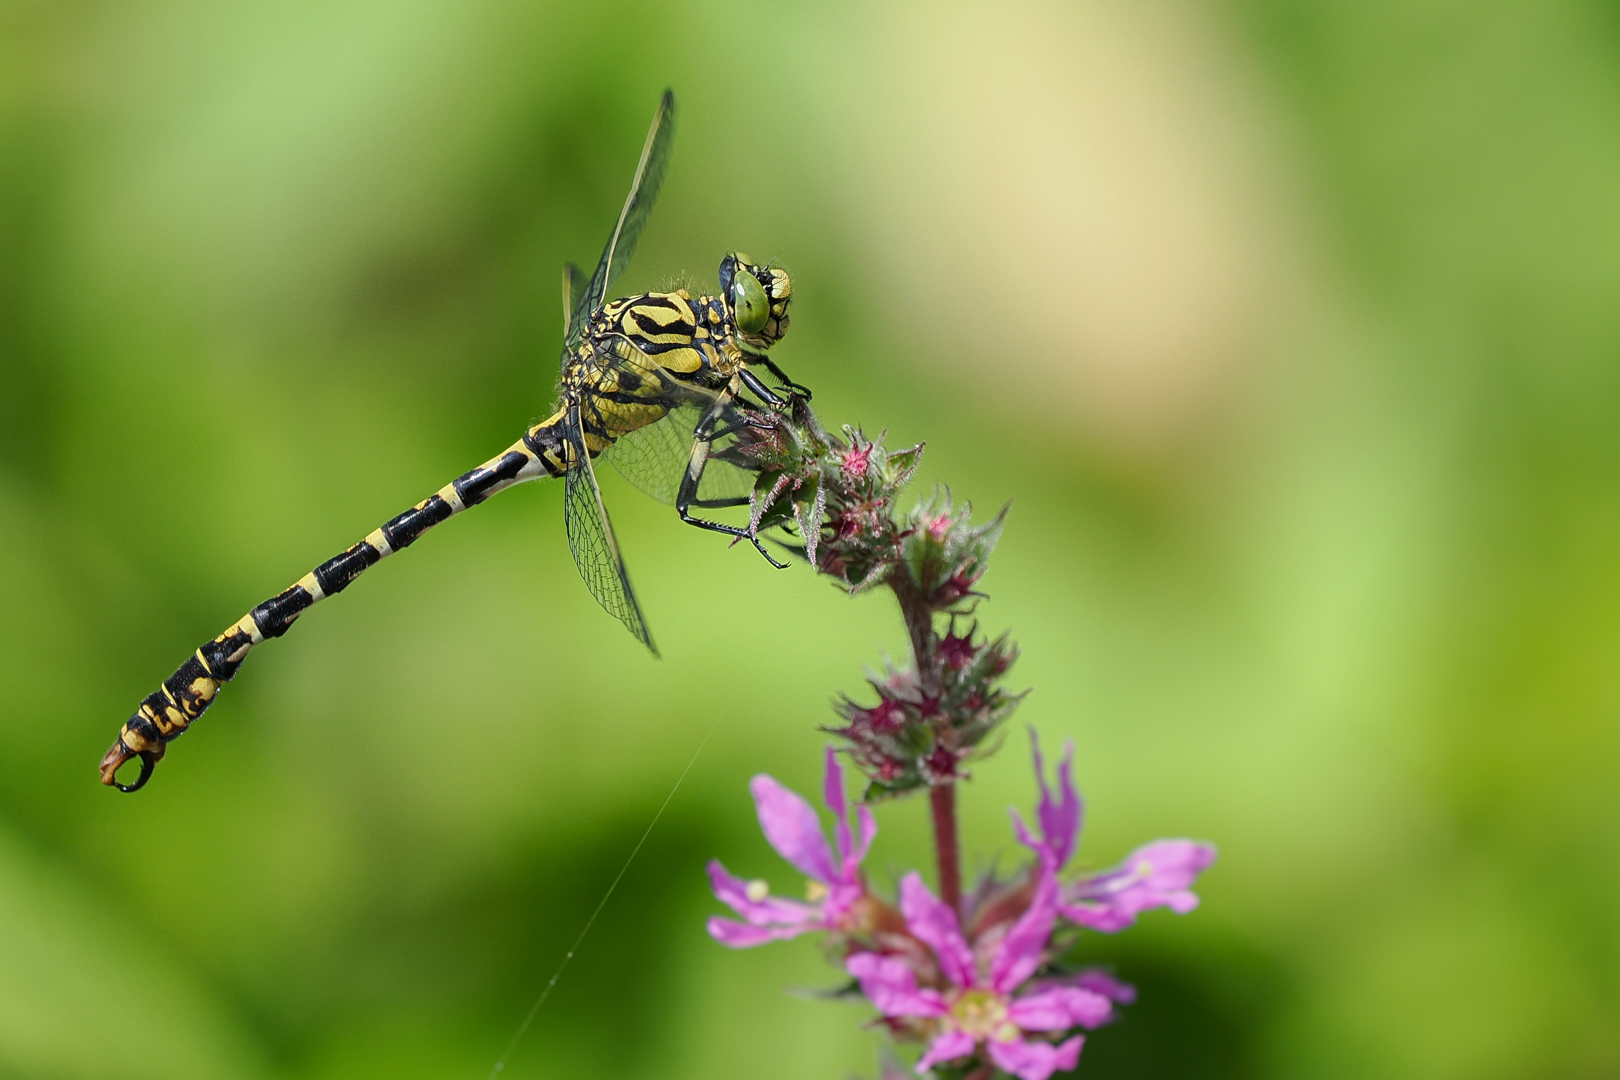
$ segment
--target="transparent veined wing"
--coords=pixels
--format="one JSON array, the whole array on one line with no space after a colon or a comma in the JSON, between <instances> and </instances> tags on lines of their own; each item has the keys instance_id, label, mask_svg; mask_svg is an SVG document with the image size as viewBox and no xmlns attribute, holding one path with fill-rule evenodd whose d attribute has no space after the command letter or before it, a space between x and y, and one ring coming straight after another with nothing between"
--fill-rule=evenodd
<instances>
[{"instance_id":1,"label":"transparent veined wing","mask_svg":"<svg viewBox=\"0 0 1620 1080\"><path fill-rule=\"evenodd\" d=\"M565 480L565 523L570 549L579 570L592 595L606 610L624 623L631 633L657 656L658 652L636 598L604 504L591 460L587 452L579 416L576 409L571 417L569 438L575 458Z\"/></svg>"},{"instance_id":2,"label":"transparent veined wing","mask_svg":"<svg viewBox=\"0 0 1620 1080\"><path fill-rule=\"evenodd\" d=\"M601 455L636 487L664 503L674 503L694 452L695 430L707 415L714 414L707 431L724 431L734 426L741 415L724 393L675 378L657 360L621 337L612 357L613 382L621 393L586 392L580 400L585 431L601 433L612 432L616 440ZM745 499L752 489L753 474L726 461L715 461L712 455L702 469L694 505ZM711 453L734 440L729 435L710 444Z\"/></svg>"},{"instance_id":3,"label":"transparent veined wing","mask_svg":"<svg viewBox=\"0 0 1620 1080\"><path fill-rule=\"evenodd\" d=\"M571 353L582 342L588 328L590 309L585 306L588 289L588 281L578 266L570 262L565 264L563 275L564 347L561 360L565 366Z\"/></svg>"},{"instance_id":4,"label":"transparent veined wing","mask_svg":"<svg viewBox=\"0 0 1620 1080\"><path fill-rule=\"evenodd\" d=\"M633 254L640 235L658 195L667 166L674 133L675 101L673 90L665 90L655 114L625 204L604 249L600 261L585 290L583 310L587 315L600 307Z\"/></svg>"},{"instance_id":5,"label":"transparent veined wing","mask_svg":"<svg viewBox=\"0 0 1620 1080\"><path fill-rule=\"evenodd\" d=\"M696 427L712 407L719 410L715 428L722 430L736 421L736 409L722 403L698 401L681 404L660 420L623 436L602 454L626 480L651 497L665 503L674 503L692 457ZM703 464L695 505L745 501L753 488L754 474L711 454ZM730 442L729 436L718 442Z\"/></svg>"}]
</instances>

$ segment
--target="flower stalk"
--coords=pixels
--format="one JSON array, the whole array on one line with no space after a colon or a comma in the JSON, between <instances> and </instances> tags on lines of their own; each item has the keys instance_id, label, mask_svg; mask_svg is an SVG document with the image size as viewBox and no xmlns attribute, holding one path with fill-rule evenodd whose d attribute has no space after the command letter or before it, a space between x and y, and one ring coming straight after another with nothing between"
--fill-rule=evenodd
<instances>
[{"instance_id":1,"label":"flower stalk","mask_svg":"<svg viewBox=\"0 0 1620 1080\"><path fill-rule=\"evenodd\" d=\"M894 513L895 498L916 472L924 446L895 451L847 426L841 439L827 433L802 398L794 397L791 415L755 414L755 424L731 452L733 462L757 474L749 516L754 533L777 524L798 533L801 554L820 572L834 577L853 594L884 584L893 592L906 628L912 660L909 670L891 668L875 711L845 701L845 727L829 729L853 744L853 759L869 777L868 799L928 787L936 847L939 885L946 904L961 911L960 849L955 810L955 784L966 775L963 764L995 728L1008 719L1022 696L1006 694L993 685L1017 655L1006 639L986 648L991 663L972 665L982 647L955 633L957 617L969 614L981 596L974 588L1000 535L1005 509L986 525L972 526L970 505L953 506L948 492L938 491L906 516ZM970 668L967 679L950 677Z\"/></svg>"},{"instance_id":2,"label":"flower stalk","mask_svg":"<svg viewBox=\"0 0 1620 1080\"><path fill-rule=\"evenodd\" d=\"M943 902L954 911L961 912L960 847L957 830L954 781L933 786L930 790L931 812L935 842L939 885Z\"/></svg>"},{"instance_id":3,"label":"flower stalk","mask_svg":"<svg viewBox=\"0 0 1620 1080\"><path fill-rule=\"evenodd\" d=\"M923 1046L914 1071L944 1080L1043 1080L1075 1068L1087 1033L1110 1022L1135 999L1135 989L1102 969L1070 967L1063 958L1083 932L1117 933L1153 907L1186 913L1199 903L1190 887L1215 858L1212 846L1189 840L1160 840L1137 849L1117 868L1076 878L1064 872L1077 845L1084 809L1072 778L1072 744L1058 764L1055 795L1032 730L1030 734L1039 794L1033 827L1014 809L1012 831L1034 860L1007 879L991 874L964 890L955 804L970 763L998 749L997 732L1024 698L1000 685L1019 652L1007 635L988 639L971 620L983 595L977 589L1007 514L973 525L971 507L939 489L904 514L894 510L899 490L914 476L923 446L893 451L851 426L832 436L796 395L790 413L754 413L733 444L713 455L756 475L750 506L751 532L780 527L797 539L791 548L853 595L886 586L894 593L909 637L910 663L867 673L868 692L833 703L840 723L822 728L842 744L825 751L823 801L834 817L830 844L810 803L763 773L750 782L761 830L783 859L809 878L806 902L773 895L765 881L735 878L716 860L708 868L714 892L739 918L711 918L708 931L720 943L739 949L817 931L832 960L854 981L838 995L858 993L878 1011L878 1023L897 1040ZM927 789L936 849L938 895L914 872L903 875L892 900L869 887L862 865L878 833L871 805ZM840 756L861 772L866 785L851 811ZM892 1057L882 1070L886 1080L898 1072Z\"/></svg>"}]
</instances>

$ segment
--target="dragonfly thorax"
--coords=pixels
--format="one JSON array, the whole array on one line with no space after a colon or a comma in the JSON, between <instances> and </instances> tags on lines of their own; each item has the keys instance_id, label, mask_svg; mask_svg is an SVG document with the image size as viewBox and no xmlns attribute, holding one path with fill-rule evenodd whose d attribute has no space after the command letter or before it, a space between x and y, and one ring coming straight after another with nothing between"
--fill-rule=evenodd
<instances>
[{"instance_id":1,"label":"dragonfly thorax","mask_svg":"<svg viewBox=\"0 0 1620 1080\"><path fill-rule=\"evenodd\" d=\"M741 253L728 254L720 266L721 295L692 297L685 289L644 294L612 300L592 314L588 333L564 370L564 382L593 381L616 363L644 356L681 382L712 389L728 383L750 355L762 354L784 335L789 325L787 308L791 300L791 280L785 270L753 264Z\"/></svg>"}]
</instances>

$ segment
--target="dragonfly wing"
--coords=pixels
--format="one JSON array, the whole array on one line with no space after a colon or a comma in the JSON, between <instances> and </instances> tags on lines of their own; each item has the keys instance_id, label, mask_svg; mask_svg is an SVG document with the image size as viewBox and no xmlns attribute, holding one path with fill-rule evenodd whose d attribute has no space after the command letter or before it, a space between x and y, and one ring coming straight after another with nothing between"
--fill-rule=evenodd
<instances>
[{"instance_id":1,"label":"dragonfly wing","mask_svg":"<svg viewBox=\"0 0 1620 1080\"><path fill-rule=\"evenodd\" d=\"M655 114L624 207L585 291L586 314L597 310L633 255L637 242L659 192L667 165L674 133L675 101L672 90L665 90Z\"/></svg>"},{"instance_id":2,"label":"dragonfly wing","mask_svg":"<svg viewBox=\"0 0 1620 1080\"><path fill-rule=\"evenodd\" d=\"M672 410L664 419L623 436L602 455L632 484L649 496L667 504L674 502L690 462L695 440L695 429L710 407L704 404L688 402ZM696 497L698 502L745 500L754 487L754 473L715 455L735 439L729 435L715 443L704 465ZM734 422L737 412L729 406L722 406L715 427L723 429Z\"/></svg>"},{"instance_id":3,"label":"dragonfly wing","mask_svg":"<svg viewBox=\"0 0 1620 1080\"><path fill-rule=\"evenodd\" d=\"M724 430L734 426L740 415L725 392L682 381L663 368L656 359L632 346L615 352L612 365L618 386L634 388L636 399L665 410L663 416L636 428L624 423L608 424L598 410L601 403L588 396L583 403L582 415L592 430L614 429L618 439L601 454L632 484L656 500L674 503L692 456L696 429L706 415L715 414L709 430ZM730 434L713 443L698 487L697 502L745 498L753 488L753 474L713 455L735 440Z\"/></svg>"},{"instance_id":4,"label":"dragonfly wing","mask_svg":"<svg viewBox=\"0 0 1620 1080\"><path fill-rule=\"evenodd\" d=\"M569 545L577 566L592 595L606 610L624 623L631 633L657 656L657 651L634 593L616 541L584 439L577 409L571 424L570 439L575 460L567 474L565 485L565 521Z\"/></svg>"},{"instance_id":5,"label":"dragonfly wing","mask_svg":"<svg viewBox=\"0 0 1620 1080\"><path fill-rule=\"evenodd\" d=\"M755 486L758 471L745 468L721 456L729 445L735 442L734 437L729 437L714 444L704 465L696 496L698 505L716 505L724 503L746 503Z\"/></svg>"},{"instance_id":6,"label":"dragonfly wing","mask_svg":"<svg viewBox=\"0 0 1620 1080\"><path fill-rule=\"evenodd\" d=\"M661 420L621 436L603 455L626 480L652 498L667 504L674 502L692 450L694 429L704 413L696 405L681 405Z\"/></svg>"},{"instance_id":7,"label":"dragonfly wing","mask_svg":"<svg viewBox=\"0 0 1620 1080\"><path fill-rule=\"evenodd\" d=\"M585 305L588 288L588 281L578 266L570 262L565 264L562 283L562 293L565 337L563 355L565 363L570 354L583 340L588 327L591 309Z\"/></svg>"}]
</instances>

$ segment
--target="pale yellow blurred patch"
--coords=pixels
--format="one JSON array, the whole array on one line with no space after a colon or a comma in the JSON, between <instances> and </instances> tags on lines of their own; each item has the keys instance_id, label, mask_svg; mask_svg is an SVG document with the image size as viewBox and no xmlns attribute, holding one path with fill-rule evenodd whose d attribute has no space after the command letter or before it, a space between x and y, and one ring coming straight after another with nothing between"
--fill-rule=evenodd
<instances>
[{"instance_id":1,"label":"pale yellow blurred patch","mask_svg":"<svg viewBox=\"0 0 1620 1080\"><path fill-rule=\"evenodd\" d=\"M863 229L871 288L879 290L896 334L918 335L925 348L907 351L943 361L958 381L982 388L1041 425L1129 456L1156 456L1188 442L1229 406L1243 375L1285 328L1303 268L1284 169L1274 166L1267 111L1235 43L1208 14L1166 3L1027 3L886 6L871 15L856 55L840 40L837 77L817 79L839 140L858 149L833 158L837 187Z\"/></svg>"}]
</instances>

